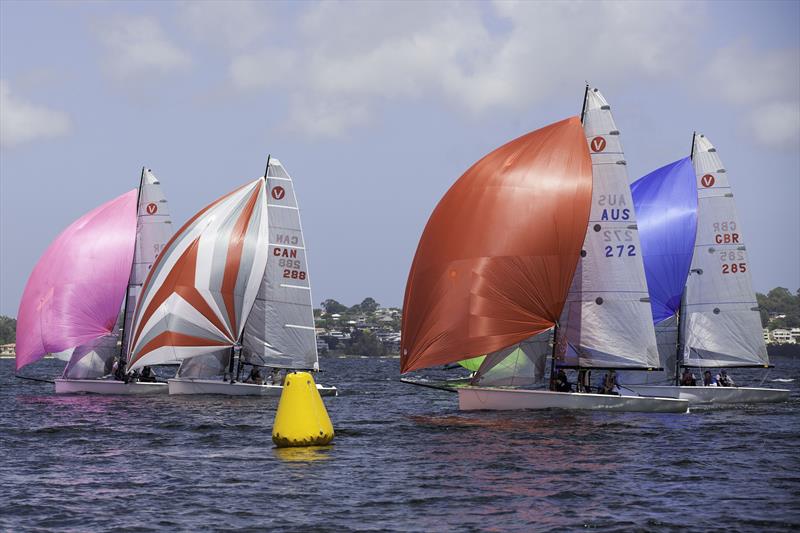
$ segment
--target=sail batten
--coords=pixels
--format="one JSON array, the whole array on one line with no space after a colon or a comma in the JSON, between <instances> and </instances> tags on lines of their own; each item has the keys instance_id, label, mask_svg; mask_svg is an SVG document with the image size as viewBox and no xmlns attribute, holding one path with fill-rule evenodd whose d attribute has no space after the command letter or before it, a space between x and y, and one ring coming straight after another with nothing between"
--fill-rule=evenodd
<instances>
[{"instance_id":1,"label":"sail batten","mask_svg":"<svg viewBox=\"0 0 800 533\"><path fill-rule=\"evenodd\" d=\"M583 129L591 157L593 181L591 207L580 257L559 322L556 355L559 364L566 367L597 368L653 368L658 366L658 352L644 270L635 209L629 186L620 136L607 102L597 89L590 89L586 95Z\"/></svg>"},{"instance_id":2,"label":"sail batten","mask_svg":"<svg viewBox=\"0 0 800 533\"><path fill-rule=\"evenodd\" d=\"M495 352L516 344L551 328L558 319L577 261L589 214L591 191L591 163L579 119L573 117L520 137L495 150L473 165L448 191L434 210L423 233L411 267L406 288L401 349L401 371L405 372Z\"/></svg>"},{"instance_id":3,"label":"sail batten","mask_svg":"<svg viewBox=\"0 0 800 533\"><path fill-rule=\"evenodd\" d=\"M769 361L763 337L760 316L752 284L747 252L727 174L716 150L704 135L696 133L693 144L693 161L698 202L697 227L697 241L685 290L685 301L681 319L682 337L684 341L681 363L688 366L710 367L768 365Z\"/></svg>"},{"instance_id":4,"label":"sail batten","mask_svg":"<svg viewBox=\"0 0 800 533\"><path fill-rule=\"evenodd\" d=\"M132 268L127 290L123 324L121 355L123 360L127 360L127 338L130 334L133 321L133 317L143 284L158 255L164 248L172 233L171 219L166 198L161 188L160 182L150 169L143 168L137 207L137 235Z\"/></svg>"},{"instance_id":5,"label":"sail batten","mask_svg":"<svg viewBox=\"0 0 800 533\"><path fill-rule=\"evenodd\" d=\"M318 359L307 257L299 210L291 177L277 158L270 158L266 177L269 235L267 242L268 258L256 298L245 325L242 344L242 361L256 365L296 369L318 369Z\"/></svg>"}]
</instances>

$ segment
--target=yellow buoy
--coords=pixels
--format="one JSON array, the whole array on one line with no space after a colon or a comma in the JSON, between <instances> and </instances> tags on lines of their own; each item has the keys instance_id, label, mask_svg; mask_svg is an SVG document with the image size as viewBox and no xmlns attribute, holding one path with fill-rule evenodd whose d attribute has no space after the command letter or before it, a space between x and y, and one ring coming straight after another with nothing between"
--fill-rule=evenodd
<instances>
[{"instance_id":1,"label":"yellow buoy","mask_svg":"<svg viewBox=\"0 0 800 533\"><path fill-rule=\"evenodd\" d=\"M279 447L304 446L316 446L328 444L334 438L334 430L328 414L312 376L307 372L296 372L287 374L274 421L272 436L273 442Z\"/></svg>"}]
</instances>

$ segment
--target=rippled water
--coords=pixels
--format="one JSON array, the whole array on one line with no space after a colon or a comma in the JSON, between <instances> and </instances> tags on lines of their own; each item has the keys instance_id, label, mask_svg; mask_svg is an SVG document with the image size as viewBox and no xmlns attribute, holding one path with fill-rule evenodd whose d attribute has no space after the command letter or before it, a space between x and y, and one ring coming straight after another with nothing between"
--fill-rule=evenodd
<instances>
[{"instance_id":1,"label":"rippled water","mask_svg":"<svg viewBox=\"0 0 800 533\"><path fill-rule=\"evenodd\" d=\"M593 529L600 530L785 530L800 527L800 358L775 358L771 377L794 381L769 384L793 389L789 404L699 410L687 415L663 415L559 412L459 413L455 395L398 383L396 359L325 358L320 382L337 384L342 395L325 400L337 433L332 447L280 450L273 448L270 435L276 400L209 397L140 397L54 396L51 385L14 379L12 360L0 360L0 530L148 531L153 530L396 530L400 531ZM27 373L48 378L59 373L63 363L48 359ZM744 370L733 375L745 382Z\"/></svg>"}]
</instances>

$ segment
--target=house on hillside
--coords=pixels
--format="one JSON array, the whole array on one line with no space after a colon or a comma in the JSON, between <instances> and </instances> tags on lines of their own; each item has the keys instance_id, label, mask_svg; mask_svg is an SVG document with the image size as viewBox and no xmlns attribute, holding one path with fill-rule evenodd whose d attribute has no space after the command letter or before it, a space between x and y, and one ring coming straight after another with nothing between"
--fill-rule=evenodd
<instances>
[{"instance_id":1,"label":"house on hillside","mask_svg":"<svg viewBox=\"0 0 800 533\"><path fill-rule=\"evenodd\" d=\"M780 344L793 344L796 342L790 330L778 328L771 332L771 336L773 343Z\"/></svg>"}]
</instances>

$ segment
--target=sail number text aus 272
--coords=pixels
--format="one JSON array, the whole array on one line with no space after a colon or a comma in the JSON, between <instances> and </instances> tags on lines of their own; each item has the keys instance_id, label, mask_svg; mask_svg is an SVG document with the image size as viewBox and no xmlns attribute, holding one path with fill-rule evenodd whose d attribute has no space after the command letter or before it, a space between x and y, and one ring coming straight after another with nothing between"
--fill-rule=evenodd
<instances>
[{"instance_id":1,"label":"sail number text aus 272","mask_svg":"<svg viewBox=\"0 0 800 533\"><path fill-rule=\"evenodd\" d=\"M610 245L605 245L605 257L611 257L636 256L636 248L633 243L633 235L631 230L613 229L615 230L603 230L603 242L617 242L622 244Z\"/></svg>"}]
</instances>

